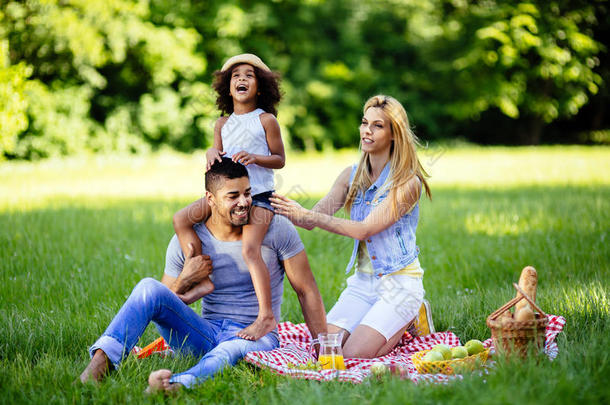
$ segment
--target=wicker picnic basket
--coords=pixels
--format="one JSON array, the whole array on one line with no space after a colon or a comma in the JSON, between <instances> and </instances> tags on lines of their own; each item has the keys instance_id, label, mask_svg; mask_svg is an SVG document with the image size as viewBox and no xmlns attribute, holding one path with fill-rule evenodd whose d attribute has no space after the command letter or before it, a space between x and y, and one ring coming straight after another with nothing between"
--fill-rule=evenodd
<instances>
[{"instance_id":1,"label":"wicker picnic basket","mask_svg":"<svg viewBox=\"0 0 610 405\"><path fill-rule=\"evenodd\" d=\"M523 290L515 283L513 285L520 294L489 315L486 322L491 331L492 338L494 346L497 352L509 354L517 354L524 358L532 346L539 350L544 348L546 329L548 322L547 316ZM511 320L508 322L498 318L522 299L526 299L529 303L537 312L534 320L521 321Z\"/></svg>"},{"instance_id":2,"label":"wicker picnic basket","mask_svg":"<svg viewBox=\"0 0 610 405\"><path fill-rule=\"evenodd\" d=\"M465 371L469 371L485 363L491 350L487 349L481 352L464 358L447 360L430 362L431 361L424 361L423 358L430 350L423 350L413 354L411 358L414 366L420 374L445 374L449 375L456 374L460 374Z\"/></svg>"}]
</instances>

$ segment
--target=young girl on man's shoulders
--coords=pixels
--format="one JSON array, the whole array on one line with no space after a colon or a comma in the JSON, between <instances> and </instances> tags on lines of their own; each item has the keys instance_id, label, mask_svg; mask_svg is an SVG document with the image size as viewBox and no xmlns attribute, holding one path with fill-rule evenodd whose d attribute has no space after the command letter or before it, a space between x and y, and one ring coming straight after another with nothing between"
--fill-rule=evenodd
<instances>
[{"instance_id":1,"label":"young girl on man's shoulders","mask_svg":"<svg viewBox=\"0 0 610 405\"><path fill-rule=\"evenodd\" d=\"M242 238L242 254L250 272L259 304L259 313L256 320L236 335L245 339L256 340L270 332L276 327L277 321L272 311L269 273L261 254L261 246L274 214L269 198L274 190L274 178L273 169L283 168L285 161L285 154L279 125L276 118L276 107L281 98L277 74L271 71L261 59L252 54L242 54L231 57L215 75L213 86L217 94L217 105L223 115L217 120L214 130L214 145L206 152L207 170L223 156L229 156L234 161L244 164L248 170L251 188L252 202L248 224L244 226ZM201 253L201 244L192 226L209 216L209 207L203 198L176 213L174 217L174 227L184 252L190 243L197 247L196 255ZM213 284L207 277L198 288L203 296L213 291Z\"/></svg>"}]
</instances>

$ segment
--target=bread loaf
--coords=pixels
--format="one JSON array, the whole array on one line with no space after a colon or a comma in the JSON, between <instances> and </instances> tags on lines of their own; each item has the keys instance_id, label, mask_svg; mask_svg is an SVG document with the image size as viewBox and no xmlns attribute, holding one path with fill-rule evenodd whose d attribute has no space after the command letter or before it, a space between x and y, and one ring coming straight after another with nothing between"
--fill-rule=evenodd
<instances>
[{"instance_id":1,"label":"bread loaf","mask_svg":"<svg viewBox=\"0 0 610 405\"><path fill-rule=\"evenodd\" d=\"M532 309L529 304L526 304L526 305L517 311L516 312L514 317L515 321L522 322L527 321L531 321L535 320L535 315ZM522 301L519 302L523 302L523 299Z\"/></svg>"},{"instance_id":2,"label":"bread loaf","mask_svg":"<svg viewBox=\"0 0 610 405\"><path fill-rule=\"evenodd\" d=\"M534 303L536 299L537 277L537 273L535 269L530 266L526 266L522 271L519 281L518 285L528 296ZM515 315L522 308L529 304L526 299L521 299L515 306ZM516 297L518 297L522 294L517 293Z\"/></svg>"},{"instance_id":3,"label":"bread loaf","mask_svg":"<svg viewBox=\"0 0 610 405\"><path fill-rule=\"evenodd\" d=\"M500 315L498 319L501 325L504 326L508 325L513 322L513 317L512 313L508 310L507 310Z\"/></svg>"}]
</instances>

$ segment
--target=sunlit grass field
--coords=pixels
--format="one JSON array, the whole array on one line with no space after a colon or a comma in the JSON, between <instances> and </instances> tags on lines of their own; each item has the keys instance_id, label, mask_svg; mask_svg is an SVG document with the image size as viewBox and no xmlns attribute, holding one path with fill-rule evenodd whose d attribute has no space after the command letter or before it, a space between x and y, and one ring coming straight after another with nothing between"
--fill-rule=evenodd
<instances>
[{"instance_id":1,"label":"sunlit grass field","mask_svg":"<svg viewBox=\"0 0 610 405\"><path fill-rule=\"evenodd\" d=\"M427 298L431 302L436 330L452 330L464 342L472 338L485 339L491 334L485 324L485 317L513 296L512 281L517 281L522 267L532 265L539 271L538 303L546 312L565 316L568 325L558 339L560 353L557 360L501 361L489 376L472 376L444 385L418 385L394 379L376 380L359 385L291 380L242 364L195 388L166 399L143 394L149 372L160 367L183 371L197 360L188 358L129 360L99 386L72 384L88 362L87 347L100 335L140 277L162 275L166 245L172 235L171 218L175 211L202 194L203 154L183 155L168 153L139 157L84 157L35 163L0 163L0 402L7 403L260 403L453 403L457 404L522 403L609 403L610 343L610 147L489 148L439 146L421 151L421 159L431 175L433 201L422 201L418 240ZM340 171L358 158L358 151L343 151L324 154L289 155L286 168L277 173L277 187L310 207L331 185ZM300 231L327 309L334 303L345 284L344 269L352 247L349 240L320 231ZM303 321L296 297L286 283L282 320ZM157 336L154 327L148 328L141 343L146 343Z\"/></svg>"}]
</instances>

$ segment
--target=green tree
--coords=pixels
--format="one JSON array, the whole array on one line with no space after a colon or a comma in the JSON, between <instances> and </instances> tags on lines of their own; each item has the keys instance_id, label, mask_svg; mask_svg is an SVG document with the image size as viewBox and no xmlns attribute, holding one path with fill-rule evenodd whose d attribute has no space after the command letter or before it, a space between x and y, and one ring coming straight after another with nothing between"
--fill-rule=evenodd
<instances>
[{"instance_id":1,"label":"green tree","mask_svg":"<svg viewBox=\"0 0 610 405\"><path fill-rule=\"evenodd\" d=\"M577 115L596 93L595 129L602 130L610 124L602 118L608 96L607 69L599 62L608 59L598 33L608 31L607 4L601 0L536 0L511 2L503 0L279 0L209 0L205 1L135 0L27 0L3 2L0 24L0 55L5 55L0 68L0 114L3 118L0 155L22 158L104 150L140 151L167 145L184 151L208 146L214 121L219 114L214 105L214 94L210 87L213 72L230 56L242 52L254 52L282 74L285 97L279 108L279 119L286 144L298 149L357 146L359 138L357 130L363 102L378 92L392 95L404 103L417 134L426 139L462 136L484 142L527 143L545 142L544 131L569 120L577 127L590 125Z\"/></svg>"},{"instance_id":2,"label":"green tree","mask_svg":"<svg viewBox=\"0 0 610 405\"><path fill-rule=\"evenodd\" d=\"M150 22L150 8L147 1L114 0L49 0L43 1L30 0L23 2L10 1L4 6L1 26L4 40L10 45L10 64L24 66L31 72L30 85L25 93L28 115L27 128L20 136L15 148L4 150L5 154L26 158L73 153L84 150L96 151L105 149L138 151L164 143L181 148L193 147L194 134L207 129L206 113L210 110L209 90L206 85L194 83L195 78L206 68L205 58L195 52L200 36L193 28L174 27L170 24L157 25Z\"/></svg>"},{"instance_id":3,"label":"green tree","mask_svg":"<svg viewBox=\"0 0 610 405\"><path fill-rule=\"evenodd\" d=\"M455 120L476 120L484 113L495 109L515 121L520 133L519 143L540 143L543 126L559 119L574 116L600 88L603 79L595 70L599 63L598 55L604 47L593 39L593 29L598 23L595 12L596 5L588 2L548 1L514 2L489 0L484 2L442 0L435 3L433 15L441 23L433 25L439 28L433 31L425 25L410 25L409 30L418 41L422 59L427 61L429 69L424 74L433 76L437 84L451 91L438 94L447 107L447 113Z\"/></svg>"},{"instance_id":4,"label":"green tree","mask_svg":"<svg viewBox=\"0 0 610 405\"><path fill-rule=\"evenodd\" d=\"M357 129L361 106L366 98L377 93L392 94L404 103L418 133L426 138L457 136L474 123L481 121L482 130L490 135L496 132L494 117L500 114L508 123L509 133L519 133L519 138L507 141L517 143L539 143L543 128L549 123L574 116L600 88L603 78L597 73L602 45L593 39L593 29L600 25L595 16L600 3L535 1L527 2L446 0L336 1L299 1L285 0L280 2L234 1L197 6L194 15L216 16L209 20L203 18L194 25L208 40L202 45L213 66L219 66L225 58L237 52L255 51L283 73L286 98L279 113L295 147L355 146L358 142Z\"/></svg>"},{"instance_id":5,"label":"green tree","mask_svg":"<svg viewBox=\"0 0 610 405\"><path fill-rule=\"evenodd\" d=\"M27 103L25 94L28 78L31 73L31 69L23 63L14 65L10 65L9 58L8 40L4 39L0 36L0 160L3 160L5 154L13 153L16 147L18 135L27 128ZM0 12L0 19L2 15Z\"/></svg>"}]
</instances>

